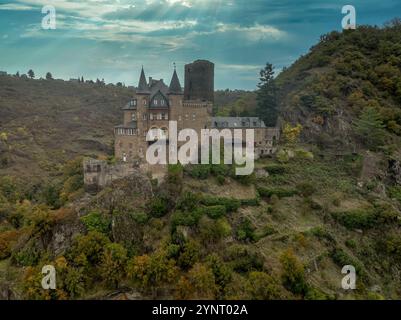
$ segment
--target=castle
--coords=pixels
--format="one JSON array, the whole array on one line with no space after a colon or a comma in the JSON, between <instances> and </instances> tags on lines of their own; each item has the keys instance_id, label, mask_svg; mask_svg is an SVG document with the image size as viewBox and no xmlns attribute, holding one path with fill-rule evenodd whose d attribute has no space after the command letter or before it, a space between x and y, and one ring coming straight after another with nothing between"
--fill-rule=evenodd
<instances>
[{"instance_id":1,"label":"castle","mask_svg":"<svg viewBox=\"0 0 401 320\"><path fill-rule=\"evenodd\" d=\"M214 64L205 60L198 60L185 66L185 85L183 90L175 68L169 86L164 83L163 79L157 80L151 78L147 81L143 67L142 68L137 89L132 98L124 108L123 124L114 127L115 141L115 156L118 162L113 168L97 160L87 160L84 165L85 179L85 184L93 184L104 185L113 180L127 175L135 169L140 169L144 171L149 171L155 176L161 177L165 168L147 165L145 160L147 147L154 141L147 141L146 137L149 130L157 129L163 137L155 136L153 140L163 138L168 141L168 135L169 121L177 121L177 131L188 128L194 129L200 135L201 129L211 128L222 129L254 129L255 139L255 156L258 157L274 153L280 133L280 129L266 127L263 121L256 117L212 117L212 110L214 99Z\"/></svg>"}]
</instances>

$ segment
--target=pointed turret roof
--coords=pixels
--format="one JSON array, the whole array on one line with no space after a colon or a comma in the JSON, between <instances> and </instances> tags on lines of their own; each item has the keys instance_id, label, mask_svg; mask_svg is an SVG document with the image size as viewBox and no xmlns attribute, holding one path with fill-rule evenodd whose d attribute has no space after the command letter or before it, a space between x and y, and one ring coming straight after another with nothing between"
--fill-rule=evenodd
<instances>
[{"instance_id":1,"label":"pointed turret roof","mask_svg":"<svg viewBox=\"0 0 401 320\"><path fill-rule=\"evenodd\" d=\"M174 72L170 83L169 90L168 94L182 94L182 90L178 76L176 72L176 70L174 66Z\"/></svg>"},{"instance_id":2,"label":"pointed turret roof","mask_svg":"<svg viewBox=\"0 0 401 320\"><path fill-rule=\"evenodd\" d=\"M146 79L143 67L142 65L142 68L139 82L138 86L137 93L149 93L149 88Z\"/></svg>"}]
</instances>

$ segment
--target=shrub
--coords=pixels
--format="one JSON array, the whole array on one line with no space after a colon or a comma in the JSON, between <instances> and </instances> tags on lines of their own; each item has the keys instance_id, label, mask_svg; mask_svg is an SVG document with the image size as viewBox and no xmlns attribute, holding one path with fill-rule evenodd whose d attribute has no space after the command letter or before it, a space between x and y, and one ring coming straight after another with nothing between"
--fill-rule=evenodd
<instances>
[{"instance_id":1,"label":"shrub","mask_svg":"<svg viewBox=\"0 0 401 320\"><path fill-rule=\"evenodd\" d=\"M250 299L255 300L266 300L279 299L281 296L279 286L276 280L272 277L264 272L254 271L249 274L248 278L247 287L247 292Z\"/></svg>"},{"instance_id":2,"label":"shrub","mask_svg":"<svg viewBox=\"0 0 401 320\"><path fill-rule=\"evenodd\" d=\"M142 212L135 212L130 214L133 220L137 223L142 225L146 224L149 220L150 218L146 213Z\"/></svg>"},{"instance_id":3,"label":"shrub","mask_svg":"<svg viewBox=\"0 0 401 320\"><path fill-rule=\"evenodd\" d=\"M206 262L209 267L212 271L214 275L218 293L221 298L224 294L227 286L230 282L232 278L232 272L231 270L223 260L216 254L211 254L213 255L209 255L206 259Z\"/></svg>"},{"instance_id":4,"label":"shrub","mask_svg":"<svg viewBox=\"0 0 401 320\"><path fill-rule=\"evenodd\" d=\"M222 217L226 214L226 207L223 205L217 205L213 206L204 207L202 212L205 212L210 218L214 219L218 219Z\"/></svg>"},{"instance_id":5,"label":"shrub","mask_svg":"<svg viewBox=\"0 0 401 320\"><path fill-rule=\"evenodd\" d=\"M347 239L345 242L345 244L348 248L355 249L357 246L357 244L355 240L351 239Z\"/></svg>"},{"instance_id":6,"label":"shrub","mask_svg":"<svg viewBox=\"0 0 401 320\"><path fill-rule=\"evenodd\" d=\"M253 240L258 241L263 238L276 233L277 232L274 228L269 225L265 225L261 231L256 233Z\"/></svg>"},{"instance_id":7,"label":"shrub","mask_svg":"<svg viewBox=\"0 0 401 320\"><path fill-rule=\"evenodd\" d=\"M41 256L41 252L38 247L37 247L33 241L29 241L24 247L17 251L13 252L12 253L12 261L17 263L17 265L22 266L35 266L39 263Z\"/></svg>"},{"instance_id":8,"label":"shrub","mask_svg":"<svg viewBox=\"0 0 401 320\"><path fill-rule=\"evenodd\" d=\"M391 187L388 189L389 195L391 198L395 198L397 200L401 203L401 186L393 186L395 187Z\"/></svg>"},{"instance_id":9,"label":"shrub","mask_svg":"<svg viewBox=\"0 0 401 320\"><path fill-rule=\"evenodd\" d=\"M177 211L173 213L171 220L172 229L175 230L176 227L180 225L183 226L193 226L197 225L203 213L202 209L198 209L191 212L187 212Z\"/></svg>"},{"instance_id":10,"label":"shrub","mask_svg":"<svg viewBox=\"0 0 401 320\"><path fill-rule=\"evenodd\" d=\"M191 211L195 210L198 206L200 201L200 196L196 194L189 192L185 192L180 198L178 201L176 208L179 210L186 211Z\"/></svg>"},{"instance_id":11,"label":"shrub","mask_svg":"<svg viewBox=\"0 0 401 320\"><path fill-rule=\"evenodd\" d=\"M231 233L231 227L225 218L217 220L212 220L208 218L204 217L199 221L199 232L203 243L208 244L213 244L217 242L225 237L229 236Z\"/></svg>"},{"instance_id":12,"label":"shrub","mask_svg":"<svg viewBox=\"0 0 401 320\"><path fill-rule=\"evenodd\" d=\"M252 224L250 220L248 218L244 218L241 222L236 231L236 235L238 240L243 241L254 241L256 240L255 229Z\"/></svg>"},{"instance_id":13,"label":"shrub","mask_svg":"<svg viewBox=\"0 0 401 320\"><path fill-rule=\"evenodd\" d=\"M226 258L229 262L229 266L236 272L240 273L244 273L252 271L263 271L263 258L257 253L244 246L236 245L229 247L226 253Z\"/></svg>"},{"instance_id":14,"label":"shrub","mask_svg":"<svg viewBox=\"0 0 401 320\"><path fill-rule=\"evenodd\" d=\"M305 274L304 267L301 262L298 261L292 250L288 250L283 253L280 259L282 266L283 271L282 274L283 285L290 291L295 294L299 294L304 295L308 292L308 286L305 279Z\"/></svg>"},{"instance_id":15,"label":"shrub","mask_svg":"<svg viewBox=\"0 0 401 320\"><path fill-rule=\"evenodd\" d=\"M237 175L235 174L231 177L233 178L241 184L245 185L247 186L252 184L255 183L256 179L256 177L254 173L247 175Z\"/></svg>"},{"instance_id":16,"label":"shrub","mask_svg":"<svg viewBox=\"0 0 401 320\"><path fill-rule=\"evenodd\" d=\"M280 165L272 164L274 165L269 165L264 168L270 175L281 175L285 173L286 171L286 167L284 165Z\"/></svg>"},{"instance_id":17,"label":"shrub","mask_svg":"<svg viewBox=\"0 0 401 320\"><path fill-rule=\"evenodd\" d=\"M149 211L150 215L156 218L158 218L162 217L168 213L168 201L166 198L162 197L156 197L152 199L147 203L148 213Z\"/></svg>"},{"instance_id":18,"label":"shrub","mask_svg":"<svg viewBox=\"0 0 401 320\"><path fill-rule=\"evenodd\" d=\"M211 172L211 168L210 165L202 164L196 164L198 165L194 165L188 166L185 168L189 175L194 178L203 180L208 178Z\"/></svg>"},{"instance_id":19,"label":"shrub","mask_svg":"<svg viewBox=\"0 0 401 320\"><path fill-rule=\"evenodd\" d=\"M106 216L99 212L95 211L94 211L85 216L81 217L81 220L84 224L88 231L97 231L106 234L110 231L111 227L111 219L106 217Z\"/></svg>"},{"instance_id":20,"label":"shrub","mask_svg":"<svg viewBox=\"0 0 401 320\"><path fill-rule=\"evenodd\" d=\"M260 198L258 197L254 198L248 199L241 199L240 201L242 206L259 206L260 204Z\"/></svg>"},{"instance_id":21,"label":"shrub","mask_svg":"<svg viewBox=\"0 0 401 320\"><path fill-rule=\"evenodd\" d=\"M230 167L224 164L214 164L210 166L210 168L211 174L217 177L222 176L227 176L230 172Z\"/></svg>"},{"instance_id":22,"label":"shrub","mask_svg":"<svg viewBox=\"0 0 401 320\"><path fill-rule=\"evenodd\" d=\"M297 149L296 151L295 149L295 155L298 159L313 160L314 158L314 156L312 152L305 150L301 149Z\"/></svg>"},{"instance_id":23,"label":"shrub","mask_svg":"<svg viewBox=\"0 0 401 320\"><path fill-rule=\"evenodd\" d=\"M296 188L299 194L300 194L305 197L310 197L314 192L315 194L316 189L312 184L305 182L297 184Z\"/></svg>"},{"instance_id":24,"label":"shrub","mask_svg":"<svg viewBox=\"0 0 401 320\"><path fill-rule=\"evenodd\" d=\"M216 178L218 184L220 185L224 185L226 181L224 176L220 175L219 174Z\"/></svg>"},{"instance_id":25,"label":"shrub","mask_svg":"<svg viewBox=\"0 0 401 320\"><path fill-rule=\"evenodd\" d=\"M296 190L292 189L278 188L274 188L258 187L257 190L262 197L266 197L270 198L275 195L279 198L290 197L291 197L297 194L299 192Z\"/></svg>"},{"instance_id":26,"label":"shrub","mask_svg":"<svg viewBox=\"0 0 401 320\"><path fill-rule=\"evenodd\" d=\"M200 257L200 249L201 249L198 243L194 241L189 241L184 244L183 249L177 261L178 265L183 269L187 269L194 265L199 259Z\"/></svg>"},{"instance_id":27,"label":"shrub","mask_svg":"<svg viewBox=\"0 0 401 320\"><path fill-rule=\"evenodd\" d=\"M322 227L315 227L307 231L307 232L319 239L326 240L332 243L336 243L334 242L336 241L332 235L326 228Z\"/></svg>"},{"instance_id":28,"label":"shrub","mask_svg":"<svg viewBox=\"0 0 401 320\"><path fill-rule=\"evenodd\" d=\"M232 198L227 198L208 196L204 196L200 199L200 203L206 206L213 206L220 205L225 206L227 212L233 212L239 209L239 208L241 204L240 200Z\"/></svg>"},{"instance_id":29,"label":"shrub","mask_svg":"<svg viewBox=\"0 0 401 320\"><path fill-rule=\"evenodd\" d=\"M334 217L337 221L348 229L364 229L369 228L374 226L374 216L371 210L356 209L347 212L337 213L333 213Z\"/></svg>"},{"instance_id":30,"label":"shrub","mask_svg":"<svg viewBox=\"0 0 401 320\"><path fill-rule=\"evenodd\" d=\"M350 265L354 266L356 271L358 275L362 276L364 274L363 269L360 263L348 255L343 249L336 247L330 252L330 256L335 263L340 267L342 268L346 265Z\"/></svg>"}]
</instances>

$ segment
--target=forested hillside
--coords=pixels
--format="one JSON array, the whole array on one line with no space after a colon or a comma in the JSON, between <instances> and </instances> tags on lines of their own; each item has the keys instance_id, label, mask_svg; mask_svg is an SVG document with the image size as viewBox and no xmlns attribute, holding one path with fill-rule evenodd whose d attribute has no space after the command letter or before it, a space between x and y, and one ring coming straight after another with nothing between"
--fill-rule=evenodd
<instances>
[{"instance_id":1,"label":"forested hillside","mask_svg":"<svg viewBox=\"0 0 401 320\"><path fill-rule=\"evenodd\" d=\"M289 68L285 70L275 79L280 89L280 104L281 114L284 120L302 123L304 128L303 133L304 141L316 143L325 148L332 146L350 148L369 147L385 149L390 152L400 144L401 128L401 21L396 19L382 28L367 26L359 27L357 31L350 30L342 33L333 32L321 37L321 41Z\"/></svg>"}]
</instances>

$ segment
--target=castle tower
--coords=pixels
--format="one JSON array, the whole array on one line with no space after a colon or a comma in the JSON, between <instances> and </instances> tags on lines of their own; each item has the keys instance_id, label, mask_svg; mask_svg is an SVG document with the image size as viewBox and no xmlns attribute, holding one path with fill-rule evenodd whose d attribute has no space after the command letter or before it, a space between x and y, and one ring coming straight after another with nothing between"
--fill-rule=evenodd
<instances>
[{"instance_id":1,"label":"castle tower","mask_svg":"<svg viewBox=\"0 0 401 320\"><path fill-rule=\"evenodd\" d=\"M146 80L146 76L145 75L143 65L142 68L141 73L138 85L137 93L142 94L140 93L148 94L149 92L149 87Z\"/></svg>"},{"instance_id":2,"label":"castle tower","mask_svg":"<svg viewBox=\"0 0 401 320\"><path fill-rule=\"evenodd\" d=\"M184 100L191 101L203 101L214 102L214 65L212 62L205 60L198 60L194 62L185 66L185 79Z\"/></svg>"}]
</instances>

